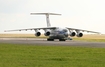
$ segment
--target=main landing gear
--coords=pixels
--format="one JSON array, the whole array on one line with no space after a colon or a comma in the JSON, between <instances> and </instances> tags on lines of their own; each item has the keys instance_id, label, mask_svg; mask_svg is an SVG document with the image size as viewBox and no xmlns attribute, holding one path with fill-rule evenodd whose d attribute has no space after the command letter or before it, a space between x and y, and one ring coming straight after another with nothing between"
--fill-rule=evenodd
<instances>
[{"instance_id":1,"label":"main landing gear","mask_svg":"<svg viewBox=\"0 0 105 67\"><path fill-rule=\"evenodd\" d=\"M48 38L47 41L54 41L54 39L52 39Z\"/></svg>"},{"instance_id":2,"label":"main landing gear","mask_svg":"<svg viewBox=\"0 0 105 67\"><path fill-rule=\"evenodd\" d=\"M64 39L59 39L59 41L67 41Z\"/></svg>"},{"instance_id":3,"label":"main landing gear","mask_svg":"<svg viewBox=\"0 0 105 67\"><path fill-rule=\"evenodd\" d=\"M47 41L54 41L54 39L48 38ZM66 41L66 39L59 39L59 41Z\"/></svg>"}]
</instances>

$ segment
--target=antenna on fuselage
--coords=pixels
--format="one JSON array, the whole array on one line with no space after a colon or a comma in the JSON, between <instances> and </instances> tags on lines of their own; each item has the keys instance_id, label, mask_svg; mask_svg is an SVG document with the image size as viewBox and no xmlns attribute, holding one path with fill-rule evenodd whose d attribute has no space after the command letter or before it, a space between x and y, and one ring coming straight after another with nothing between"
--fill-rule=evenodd
<instances>
[{"instance_id":1,"label":"antenna on fuselage","mask_svg":"<svg viewBox=\"0 0 105 67\"><path fill-rule=\"evenodd\" d=\"M60 15L62 14L50 13L31 13L31 15L46 15L46 17L47 27L50 27L51 26L49 18L49 15Z\"/></svg>"}]
</instances>

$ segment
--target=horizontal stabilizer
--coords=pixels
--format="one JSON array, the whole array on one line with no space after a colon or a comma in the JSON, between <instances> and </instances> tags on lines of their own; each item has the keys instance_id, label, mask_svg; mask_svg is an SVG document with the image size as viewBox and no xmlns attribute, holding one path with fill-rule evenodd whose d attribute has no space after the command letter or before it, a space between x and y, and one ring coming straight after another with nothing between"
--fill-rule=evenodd
<instances>
[{"instance_id":1,"label":"horizontal stabilizer","mask_svg":"<svg viewBox=\"0 0 105 67\"><path fill-rule=\"evenodd\" d=\"M46 16L47 26L47 27L51 27L50 20L49 19L49 15L60 15L62 14L52 13L29 13L32 15L45 15Z\"/></svg>"},{"instance_id":2,"label":"horizontal stabilizer","mask_svg":"<svg viewBox=\"0 0 105 67\"><path fill-rule=\"evenodd\" d=\"M60 15L62 14L52 13L29 13L32 15Z\"/></svg>"}]
</instances>

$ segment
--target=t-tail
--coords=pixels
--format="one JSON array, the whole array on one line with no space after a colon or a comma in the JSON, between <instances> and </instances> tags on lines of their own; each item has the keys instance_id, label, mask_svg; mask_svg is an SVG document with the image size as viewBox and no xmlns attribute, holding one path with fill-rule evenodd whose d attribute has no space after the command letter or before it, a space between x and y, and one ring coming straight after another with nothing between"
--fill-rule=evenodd
<instances>
[{"instance_id":1,"label":"t-tail","mask_svg":"<svg viewBox=\"0 0 105 67\"><path fill-rule=\"evenodd\" d=\"M31 15L46 15L46 17L47 27L51 27L49 16L50 15L60 15L62 14L50 13L31 13Z\"/></svg>"}]
</instances>

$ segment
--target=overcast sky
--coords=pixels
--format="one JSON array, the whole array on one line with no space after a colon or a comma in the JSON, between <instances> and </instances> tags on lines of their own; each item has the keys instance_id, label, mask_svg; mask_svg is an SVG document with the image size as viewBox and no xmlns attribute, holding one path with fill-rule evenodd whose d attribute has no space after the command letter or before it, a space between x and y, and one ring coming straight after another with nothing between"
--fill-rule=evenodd
<instances>
[{"instance_id":1,"label":"overcast sky","mask_svg":"<svg viewBox=\"0 0 105 67\"><path fill-rule=\"evenodd\" d=\"M59 16L50 16L50 21L52 26L63 27L68 27L82 29L96 31L100 32L105 34L105 0L0 0L0 33L4 33L4 30L19 29L29 28L46 27L46 20L45 16L35 16L29 14L32 12L38 13L40 12L44 12L59 13L63 15ZM32 32L30 33L34 33L34 31L26 31L28 32L22 31L26 33Z\"/></svg>"}]
</instances>

